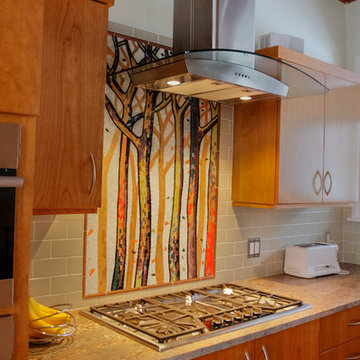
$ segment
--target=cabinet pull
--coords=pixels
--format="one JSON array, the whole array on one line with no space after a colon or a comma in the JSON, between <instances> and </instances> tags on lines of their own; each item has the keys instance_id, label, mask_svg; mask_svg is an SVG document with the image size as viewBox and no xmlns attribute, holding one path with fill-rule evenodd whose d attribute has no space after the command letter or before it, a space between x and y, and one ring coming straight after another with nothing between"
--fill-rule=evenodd
<instances>
[{"instance_id":1,"label":"cabinet pull","mask_svg":"<svg viewBox=\"0 0 360 360\"><path fill-rule=\"evenodd\" d=\"M245 351L245 354L246 360L250 360L250 359L249 355L247 351Z\"/></svg>"},{"instance_id":2,"label":"cabinet pull","mask_svg":"<svg viewBox=\"0 0 360 360\"><path fill-rule=\"evenodd\" d=\"M322 186L321 174L319 170L317 170L313 178L313 187L314 191L317 196L320 194ZM320 181L320 185L318 191L316 188L315 183L316 179L319 175Z\"/></svg>"},{"instance_id":3,"label":"cabinet pull","mask_svg":"<svg viewBox=\"0 0 360 360\"><path fill-rule=\"evenodd\" d=\"M331 175L329 171L327 171L324 178L323 185L324 190L327 196L330 194L332 187L332 179ZM330 185L328 191L325 187L325 181L327 177L328 175L330 180Z\"/></svg>"},{"instance_id":4,"label":"cabinet pull","mask_svg":"<svg viewBox=\"0 0 360 360\"><path fill-rule=\"evenodd\" d=\"M265 345L263 345L262 348L262 350L265 356L265 360L269 360L269 358Z\"/></svg>"},{"instance_id":5,"label":"cabinet pull","mask_svg":"<svg viewBox=\"0 0 360 360\"><path fill-rule=\"evenodd\" d=\"M355 322L347 324L349 326L359 326L360 324L360 320L359 322Z\"/></svg>"},{"instance_id":6,"label":"cabinet pull","mask_svg":"<svg viewBox=\"0 0 360 360\"><path fill-rule=\"evenodd\" d=\"M354 354L353 356L347 357L346 356L346 360L353 360L360 359L360 354Z\"/></svg>"},{"instance_id":7,"label":"cabinet pull","mask_svg":"<svg viewBox=\"0 0 360 360\"><path fill-rule=\"evenodd\" d=\"M91 195L95 186L97 173L96 172L96 166L95 161L92 153L90 156L90 159L92 167L92 181L91 186L89 192L89 196Z\"/></svg>"}]
</instances>

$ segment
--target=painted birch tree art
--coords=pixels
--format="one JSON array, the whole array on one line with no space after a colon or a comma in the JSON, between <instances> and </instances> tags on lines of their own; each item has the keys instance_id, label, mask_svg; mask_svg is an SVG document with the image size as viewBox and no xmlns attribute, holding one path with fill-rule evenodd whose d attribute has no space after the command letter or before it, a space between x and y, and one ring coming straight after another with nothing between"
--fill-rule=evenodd
<instances>
[{"instance_id":1,"label":"painted birch tree art","mask_svg":"<svg viewBox=\"0 0 360 360\"><path fill-rule=\"evenodd\" d=\"M110 34L108 40L105 104L104 146L102 181L102 204L96 214L88 214L85 223L84 296L100 296L115 292L213 277L215 273L215 249L217 200L219 104L203 100L136 88L132 84L126 69L172 55L168 49Z\"/></svg>"}]
</instances>

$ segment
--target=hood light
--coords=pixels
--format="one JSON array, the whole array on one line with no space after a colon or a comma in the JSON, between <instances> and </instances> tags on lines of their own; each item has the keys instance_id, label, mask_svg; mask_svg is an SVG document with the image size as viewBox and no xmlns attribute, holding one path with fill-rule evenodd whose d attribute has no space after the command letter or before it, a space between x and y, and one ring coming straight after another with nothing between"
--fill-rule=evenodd
<instances>
[{"instance_id":1,"label":"hood light","mask_svg":"<svg viewBox=\"0 0 360 360\"><path fill-rule=\"evenodd\" d=\"M252 97L248 96L243 96L239 98L241 99L239 100L248 101L252 99Z\"/></svg>"},{"instance_id":2,"label":"hood light","mask_svg":"<svg viewBox=\"0 0 360 360\"><path fill-rule=\"evenodd\" d=\"M180 81L175 80L166 81L168 82L166 83L170 86L175 86L180 84Z\"/></svg>"}]
</instances>

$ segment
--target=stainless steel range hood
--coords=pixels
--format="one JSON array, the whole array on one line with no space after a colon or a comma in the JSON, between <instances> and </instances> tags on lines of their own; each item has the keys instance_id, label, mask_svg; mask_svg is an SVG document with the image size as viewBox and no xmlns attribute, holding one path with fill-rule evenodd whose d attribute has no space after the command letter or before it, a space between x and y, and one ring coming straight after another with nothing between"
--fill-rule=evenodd
<instances>
[{"instance_id":1,"label":"stainless steel range hood","mask_svg":"<svg viewBox=\"0 0 360 360\"><path fill-rule=\"evenodd\" d=\"M254 28L255 0L174 0L174 55L166 58L130 69L128 72L135 86L139 86L150 89L222 102L247 97L255 99L273 97L291 97L309 95L321 93L326 90L325 86L299 69L278 60L254 53Z\"/></svg>"}]
</instances>

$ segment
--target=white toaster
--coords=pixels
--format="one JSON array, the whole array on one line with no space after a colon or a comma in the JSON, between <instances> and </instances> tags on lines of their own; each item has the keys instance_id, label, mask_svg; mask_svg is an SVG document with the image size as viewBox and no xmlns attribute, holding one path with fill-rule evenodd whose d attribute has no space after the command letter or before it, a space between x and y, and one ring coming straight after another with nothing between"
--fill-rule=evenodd
<instances>
[{"instance_id":1,"label":"white toaster","mask_svg":"<svg viewBox=\"0 0 360 360\"><path fill-rule=\"evenodd\" d=\"M338 245L330 243L315 242L317 243L309 243L287 246L285 250L285 257L284 272L287 274L304 278L312 278L332 274L338 274L341 270L337 258Z\"/></svg>"}]
</instances>

